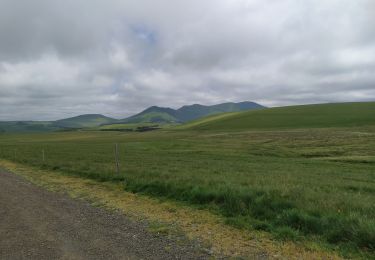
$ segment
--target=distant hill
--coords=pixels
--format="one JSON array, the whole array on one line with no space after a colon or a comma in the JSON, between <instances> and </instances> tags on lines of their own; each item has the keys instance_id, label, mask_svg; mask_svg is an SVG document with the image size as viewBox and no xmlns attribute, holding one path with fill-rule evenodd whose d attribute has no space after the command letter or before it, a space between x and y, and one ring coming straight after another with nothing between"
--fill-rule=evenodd
<instances>
[{"instance_id":1,"label":"distant hill","mask_svg":"<svg viewBox=\"0 0 375 260\"><path fill-rule=\"evenodd\" d=\"M343 127L366 126L375 125L375 102L365 102L361 103L339 103L280 107L260 110L223 114L204 118L188 123L179 127L180 129L199 130L252 130L261 130L268 129L272 130L283 129L308 128Z\"/></svg>"},{"instance_id":2,"label":"distant hill","mask_svg":"<svg viewBox=\"0 0 375 260\"><path fill-rule=\"evenodd\" d=\"M95 127L100 125L114 123L118 121L118 120L111 118L98 114L85 114L87 115L82 115L70 118L54 121L53 124L54 126L62 128L80 128Z\"/></svg>"},{"instance_id":3,"label":"distant hill","mask_svg":"<svg viewBox=\"0 0 375 260\"><path fill-rule=\"evenodd\" d=\"M175 109L153 106L145 110L140 113L120 121L126 123L178 123L186 122L210 115L222 113L248 110L264 108L265 107L253 102L241 102L239 103L226 103L210 106L196 104L182 107L176 110Z\"/></svg>"},{"instance_id":4,"label":"distant hill","mask_svg":"<svg viewBox=\"0 0 375 260\"><path fill-rule=\"evenodd\" d=\"M29 133L36 132L48 132L60 130L60 127L54 126L52 122L32 121L8 121L6 122L0 122L0 133L14 133L31 132Z\"/></svg>"},{"instance_id":5,"label":"distant hill","mask_svg":"<svg viewBox=\"0 0 375 260\"><path fill-rule=\"evenodd\" d=\"M112 118L106 117L102 115L96 114L90 114L86 115L82 115L70 118L54 121L10 121L0 122L0 133L5 133L42 132L46 132L61 131L72 130L82 128L86 128L99 126L103 124L115 123L117 120Z\"/></svg>"},{"instance_id":6,"label":"distant hill","mask_svg":"<svg viewBox=\"0 0 375 260\"><path fill-rule=\"evenodd\" d=\"M182 107L176 110L169 108L164 108L153 106L136 115L123 120L118 120L98 114L92 114L79 116L55 121L14 121L0 122L0 133L41 132L46 132L85 128L93 128L106 125L110 128L120 128L120 126L115 124L134 123L133 127L137 127L137 124L148 125L144 123L160 124L182 122L188 122L176 128L178 129L227 131L232 130L261 130L268 129L272 130L285 129L310 128L341 127L366 126L375 125L375 102L351 103L342 103L307 105L282 107L263 109L263 106L250 102L242 102L240 103L226 103L212 106L194 105ZM129 124L121 127L129 128ZM251 110L249 111L235 112L242 110Z\"/></svg>"},{"instance_id":7,"label":"distant hill","mask_svg":"<svg viewBox=\"0 0 375 260\"><path fill-rule=\"evenodd\" d=\"M175 115L176 110L169 108L165 108L154 106L148 108L140 113L130 117L123 120L121 120L121 122L126 123L174 123L179 121L177 117Z\"/></svg>"},{"instance_id":8,"label":"distant hill","mask_svg":"<svg viewBox=\"0 0 375 260\"><path fill-rule=\"evenodd\" d=\"M152 124L167 125L185 122L206 116L220 113L263 108L261 105L251 102L243 102L239 103L226 103L212 106L196 105L184 106L179 109L164 108L155 106L150 107L140 113L125 119L119 120L104 116L100 114L87 114L55 121L12 121L0 122L0 133L42 132L62 131L86 128L97 128L101 126L109 126L113 124L113 126L108 129L117 129L119 124L138 124L144 126L150 123Z\"/></svg>"}]
</instances>

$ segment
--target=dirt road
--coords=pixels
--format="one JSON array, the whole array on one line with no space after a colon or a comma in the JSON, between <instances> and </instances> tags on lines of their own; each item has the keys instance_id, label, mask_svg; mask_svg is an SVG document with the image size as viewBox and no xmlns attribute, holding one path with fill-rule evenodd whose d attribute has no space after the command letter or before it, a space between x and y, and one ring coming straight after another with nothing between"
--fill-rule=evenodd
<instances>
[{"instance_id":1,"label":"dirt road","mask_svg":"<svg viewBox=\"0 0 375 260\"><path fill-rule=\"evenodd\" d=\"M119 213L109 212L103 209L96 208L83 201L74 200L65 195L47 191L32 184L20 177L0 169L0 259L205 259L209 257L203 253L192 243L184 243L176 242L174 238L170 238L148 232L145 224L132 221Z\"/></svg>"}]
</instances>

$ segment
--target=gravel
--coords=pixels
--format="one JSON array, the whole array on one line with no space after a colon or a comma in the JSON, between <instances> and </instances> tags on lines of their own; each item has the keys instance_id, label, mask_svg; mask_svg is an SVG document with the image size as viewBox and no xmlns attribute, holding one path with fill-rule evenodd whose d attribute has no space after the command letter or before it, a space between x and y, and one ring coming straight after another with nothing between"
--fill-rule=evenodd
<instances>
[{"instance_id":1,"label":"gravel","mask_svg":"<svg viewBox=\"0 0 375 260\"><path fill-rule=\"evenodd\" d=\"M94 207L87 202L80 200L75 200L66 195L45 190L30 183L21 177L0 169L0 259L138 259L206 259L211 256L206 250L202 250L199 245L180 236L173 236L159 235L148 231L146 223L131 220L119 212L114 212Z\"/></svg>"}]
</instances>

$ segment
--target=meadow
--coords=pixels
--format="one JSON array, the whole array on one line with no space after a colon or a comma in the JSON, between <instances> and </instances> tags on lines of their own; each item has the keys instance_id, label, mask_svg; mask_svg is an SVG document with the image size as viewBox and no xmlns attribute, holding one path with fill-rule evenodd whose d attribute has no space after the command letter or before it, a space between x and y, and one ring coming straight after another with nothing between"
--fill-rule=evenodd
<instances>
[{"instance_id":1,"label":"meadow","mask_svg":"<svg viewBox=\"0 0 375 260\"><path fill-rule=\"evenodd\" d=\"M75 132L36 134L0 134L0 157L20 163L93 179L100 181L122 182L126 190L179 201L196 206L209 209L223 217L229 225L251 230L263 230L272 234L275 239L299 241L305 243L313 242L326 249L338 251L345 256L369 258L375 255L375 126L366 126L315 128L302 128L228 131L219 128L215 130L169 129L143 133L79 131ZM116 173L114 159L114 143L119 143L120 159L120 174ZM42 155L43 149L45 154L44 162Z\"/></svg>"}]
</instances>

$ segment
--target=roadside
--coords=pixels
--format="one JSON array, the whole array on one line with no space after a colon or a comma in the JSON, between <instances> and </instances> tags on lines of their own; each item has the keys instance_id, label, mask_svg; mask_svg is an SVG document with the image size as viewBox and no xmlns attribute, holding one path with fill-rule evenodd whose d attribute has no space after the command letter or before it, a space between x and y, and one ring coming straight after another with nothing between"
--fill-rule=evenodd
<instances>
[{"instance_id":1,"label":"roadside","mask_svg":"<svg viewBox=\"0 0 375 260\"><path fill-rule=\"evenodd\" d=\"M149 231L147 224L129 219L119 212L105 210L91 205L83 200L74 200L65 194L51 192L34 185L21 177L0 169L0 259L205 259L209 258L209 254L202 251L198 245L191 242L181 236L162 236Z\"/></svg>"},{"instance_id":2,"label":"roadside","mask_svg":"<svg viewBox=\"0 0 375 260\"><path fill-rule=\"evenodd\" d=\"M205 210L199 210L177 203L169 201L162 201L142 195L137 195L124 191L121 185L109 183L101 183L90 180L65 175L16 164L6 161L0 160L0 165L26 178L37 185L45 187L50 190L66 193L75 198L80 198L108 209L119 210L136 223L146 220L149 224L147 228L149 232L166 238L175 236L181 233L185 234L191 241L197 241L208 249L204 251L214 257L222 256L239 257L254 259L266 259L270 258L283 259L339 259L339 257L330 253L323 252L315 245L299 245L289 242L281 242L272 240L270 236L262 232L250 232L237 229L226 225L223 219ZM189 259L197 258L193 256Z\"/></svg>"}]
</instances>

